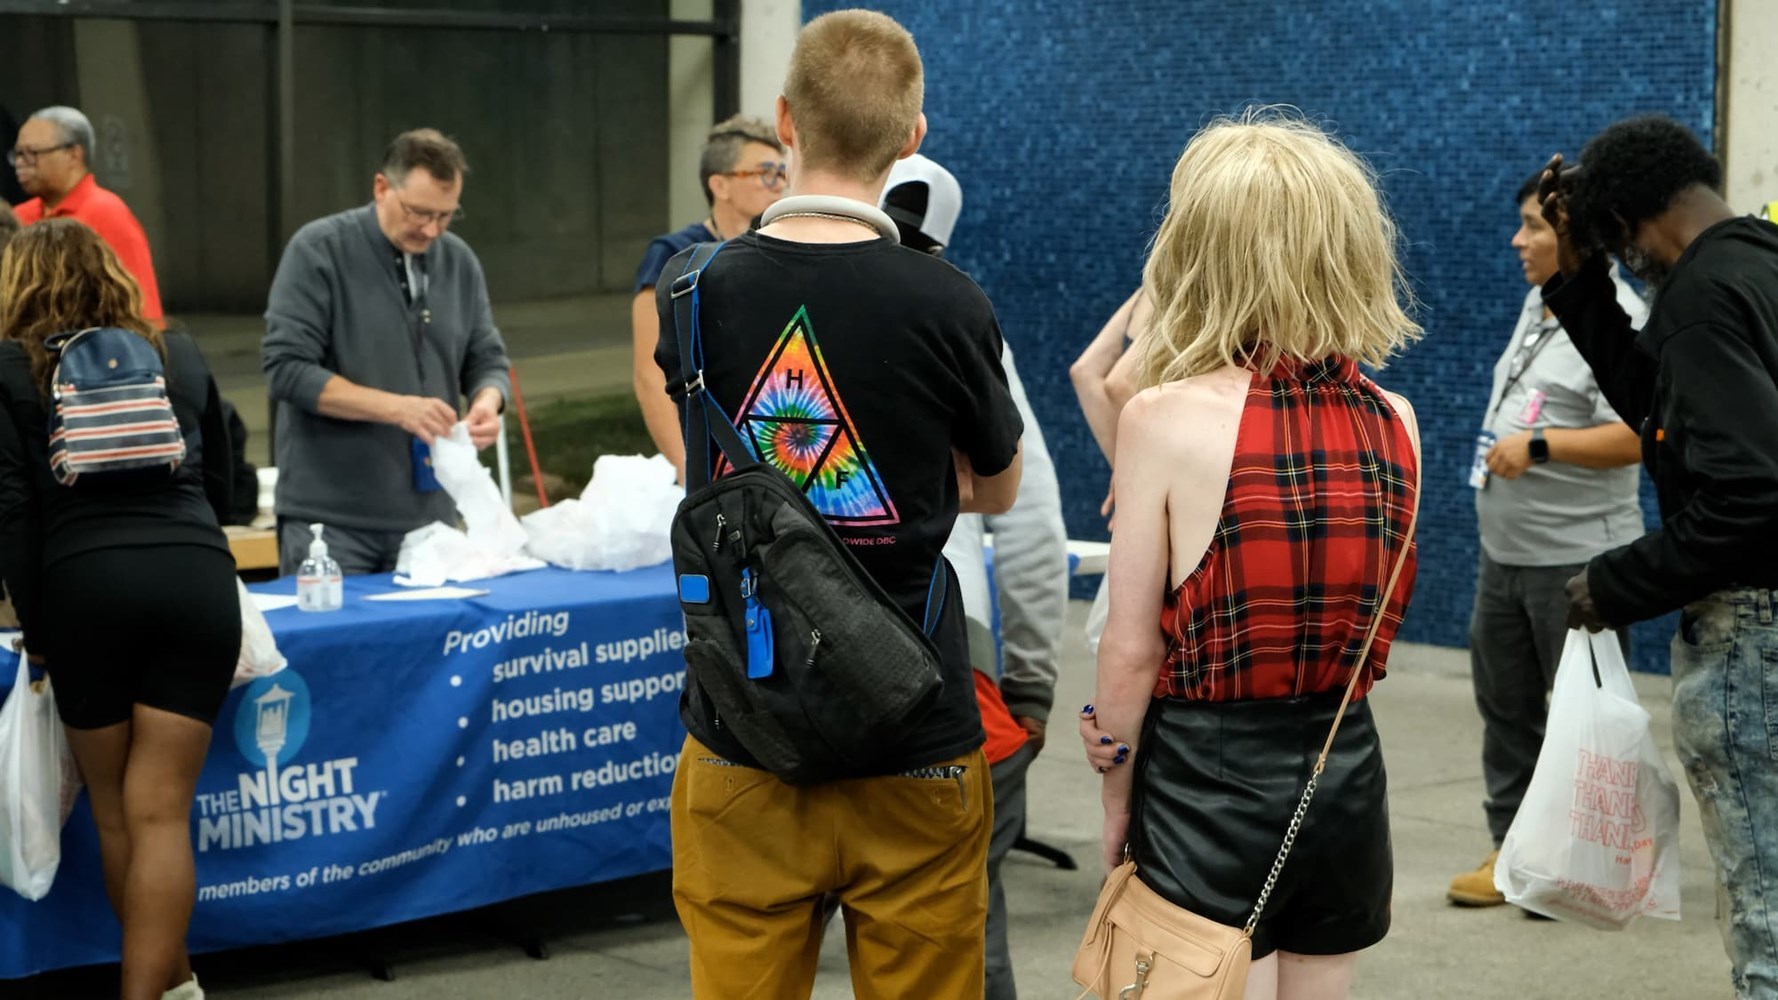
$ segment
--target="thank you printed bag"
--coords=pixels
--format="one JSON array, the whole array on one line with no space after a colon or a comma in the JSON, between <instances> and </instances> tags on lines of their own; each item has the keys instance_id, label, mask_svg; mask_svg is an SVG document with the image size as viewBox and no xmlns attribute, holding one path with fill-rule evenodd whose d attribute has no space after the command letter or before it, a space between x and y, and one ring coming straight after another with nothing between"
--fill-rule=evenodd
<instances>
[{"instance_id":1,"label":"thank you printed bag","mask_svg":"<svg viewBox=\"0 0 1778 1000\"><path fill-rule=\"evenodd\" d=\"M1679 919L1679 792L1650 730L1650 717L1638 702L1616 635L1571 630L1556 675L1544 741L1530 786L1504 842L1495 869L1495 884L1511 903L1543 915L1610 930L1621 929L1640 916Z\"/></svg>"}]
</instances>

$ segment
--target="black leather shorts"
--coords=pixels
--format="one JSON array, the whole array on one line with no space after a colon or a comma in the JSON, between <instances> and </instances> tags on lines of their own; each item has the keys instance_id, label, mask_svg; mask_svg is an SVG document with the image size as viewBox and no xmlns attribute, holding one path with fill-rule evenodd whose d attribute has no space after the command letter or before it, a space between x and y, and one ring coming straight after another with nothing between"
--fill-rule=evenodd
<instances>
[{"instance_id":1,"label":"black leather shorts","mask_svg":"<svg viewBox=\"0 0 1778 1000\"><path fill-rule=\"evenodd\" d=\"M1340 692L1296 698L1229 702L1154 701L1147 716L1137 762L1138 794L1132 832L1139 877L1163 897L1202 916L1234 927L1244 926L1263 887L1339 703ZM1306 955L1333 955L1360 950L1380 942L1389 928L1393 870L1383 758L1367 700L1349 706L1307 817L1252 940L1255 959L1279 950Z\"/></svg>"}]
</instances>

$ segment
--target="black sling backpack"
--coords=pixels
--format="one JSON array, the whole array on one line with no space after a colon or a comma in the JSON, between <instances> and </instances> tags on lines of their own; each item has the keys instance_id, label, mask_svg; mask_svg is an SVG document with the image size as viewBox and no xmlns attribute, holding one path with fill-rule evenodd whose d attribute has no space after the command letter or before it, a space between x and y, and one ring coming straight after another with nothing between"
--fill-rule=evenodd
<instances>
[{"instance_id":1,"label":"black sling backpack","mask_svg":"<svg viewBox=\"0 0 1778 1000\"><path fill-rule=\"evenodd\" d=\"M698 245L670 286L685 395L687 493L672 524L673 560L688 633L686 690L680 713L691 734L708 744L725 732L765 768L788 783L802 785L875 774L938 700L943 686L939 655L929 636L936 626L948 577L941 557L929 596L924 629L916 625L861 566L799 487L776 467L755 457L702 379L699 278L724 244ZM711 438L734 471L712 482Z\"/></svg>"}]
</instances>

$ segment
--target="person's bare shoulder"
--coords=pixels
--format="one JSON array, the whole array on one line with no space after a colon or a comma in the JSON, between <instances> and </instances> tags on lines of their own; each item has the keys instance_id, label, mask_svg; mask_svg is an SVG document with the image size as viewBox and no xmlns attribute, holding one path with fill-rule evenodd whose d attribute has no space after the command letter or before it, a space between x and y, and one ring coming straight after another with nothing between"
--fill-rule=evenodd
<instances>
[{"instance_id":1,"label":"person's bare shoulder","mask_svg":"<svg viewBox=\"0 0 1778 1000\"><path fill-rule=\"evenodd\" d=\"M1231 366L1198 376L1152 387L1135 395L1121 414L1119 430L1120 451L1125 434L1133 434L1132 444L1142 443L1142 453L1188 464L1220 460L1227 449L1216 429L1238 420L1253 376L1247 369Z\"/></svg>"}]
</instances>

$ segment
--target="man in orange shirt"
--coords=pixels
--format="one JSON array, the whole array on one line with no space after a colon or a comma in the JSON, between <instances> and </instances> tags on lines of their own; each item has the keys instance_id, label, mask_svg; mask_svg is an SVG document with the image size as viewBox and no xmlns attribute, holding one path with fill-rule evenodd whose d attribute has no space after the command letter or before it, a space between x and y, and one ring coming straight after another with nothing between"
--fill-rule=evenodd
<instances>
[{"instance_id":1,"label":"man in orange shirt","mask_svg":"<svg viewBox=\"0 0 1778 1000\"><path fill-rule=\"evenodd\" d=\"M95 137L89 120L75 108L57 106L37 111L20 129L15 144L6 157L22 187L32 198L15 207L19 221L26 226L48 217L71 217L91 227L110 247L141 288L144 318L158 325L164 317L147 238L137 219L119 196L98 186L89 168Z\"/></svg>"}]
</instances>

